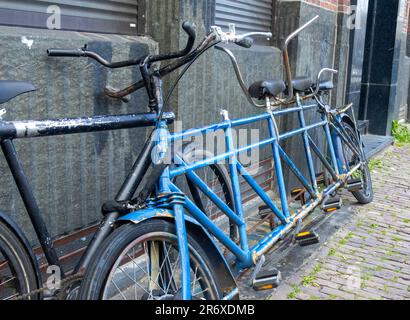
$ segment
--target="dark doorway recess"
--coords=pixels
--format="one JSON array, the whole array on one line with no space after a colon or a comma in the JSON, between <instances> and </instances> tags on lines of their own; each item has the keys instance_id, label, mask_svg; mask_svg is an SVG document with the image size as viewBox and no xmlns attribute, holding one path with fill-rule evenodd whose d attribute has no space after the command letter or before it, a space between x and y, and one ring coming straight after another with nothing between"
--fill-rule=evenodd
<instances>
[{"instance_id":1,"label":"dark doorway recess","mask_svg":"<svg viewBox=\"0 0 410 320\"><path fill-rule=\"evenodd\" d=\"M396 56L400 50L400 41L396 40L398 13L400 0L391 0L387 1L377 0L370 0L369 3L363 69L360 105L359 112L359 119L365 120L369 120L369 132L373 134L382 135L390 135L392 117L396 112L395 108L397 93L398 69L399 61Z\"/></svg>"}]
</instances>

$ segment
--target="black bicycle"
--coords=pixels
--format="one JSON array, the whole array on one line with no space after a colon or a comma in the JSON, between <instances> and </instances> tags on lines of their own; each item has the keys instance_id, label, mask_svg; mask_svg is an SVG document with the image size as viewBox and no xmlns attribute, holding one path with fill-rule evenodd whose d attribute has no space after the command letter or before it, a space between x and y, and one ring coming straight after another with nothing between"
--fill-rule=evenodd
<instances>
[{"instance_id":1,"label":"black bicycle","mask_svg":"<svg viewBox=\"0 0 410 320\"><path fill-rule=\"evenodd\" d=\"M208 43L204 42L196 49L192 51L196 36L195 27L186 21L182 27L188 35L187 47L179 52L156 55L149 55L140 59L111 63L107 61L95 52L88 51L86 46L78 50L49 49L47 53L51 57L87 57L95 60L107 68L120 68L138 66L143 79L122 90L117 91L107 87L104 91L109 97L125 100L128 95L144 87L148 95L150 112L142 114L109 115L79 118L36 121L5 121L0 118L0 145L32 223L42 249L49 265L60 266L62 277L61 288L51 293L54 298L73 299L77 297L84 272L102 243L113 230L113 222L123 215L141 208L154 190L158 179L167 165L162 163L154 164L150 158L155 144L155 130L161 121L172 123L176 116L171 112L163 112L176 84L170 90L167 100L163 101L162 78L185 65L190 66L207 48ZM64 273L52 241L42 216L31 186L16 152L13 142L16 139L85 133L134 128L138 127L152 127L153 129L127 177L123 183L114 200L106 202L102 208L103 217L97 230L83 255L74 270L68 275ZM22 230L6 213L0 210L0 299L42 299L46 291L44 287L39 266L33 250ZM225 199L226 203L232 207L232 191L225 167L215 164L203 169L200 174L206 181L212 182L213 186ZM32 84L19 81L1 81L0 82L0 105L19 95L37 90ZM204 201L189 180L178 182L189 191L196 204L211 215L215 215L214 209ZM186 144L182 151L183 157L192 157L192 148ZM160 68L156 68L156 62L176 60ZM183 76L184 70L177 81Z\"/></svg>"}]
</instances>

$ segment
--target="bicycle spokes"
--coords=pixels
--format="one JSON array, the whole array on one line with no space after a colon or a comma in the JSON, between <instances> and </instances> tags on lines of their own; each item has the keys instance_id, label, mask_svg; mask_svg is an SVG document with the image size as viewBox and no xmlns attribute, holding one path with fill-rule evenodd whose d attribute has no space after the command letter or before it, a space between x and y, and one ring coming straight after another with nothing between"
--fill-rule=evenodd
<instances>
[{"instance_id":1,"label":"bicycle spokes","mask_svg":"<svg viewBox=\"0 0 410 320\"><path fill-rule=\"evenodd\" d=\"M181 256L177 245L166 241L157 240L155 241L145 241L129 248L120 261L111 272L103 297L105 299L136 300L179 300L182 298L181 291ZM192 297L198 299L205 299L208 291L198 268L194 261L191 270L191 287Z\"/></svg>"},{"instance_id":2,"label":"bicycle spokes","mask_svg":"<svg viewBox=\"0 0 410 320\"><path fill-rule=\"evenodd\" d=\"M0 251L0 300L10 300L18 296L20 291L17 279L15 275L13 270L7 260L3 256Z\"/></svg>"}]
</instances>

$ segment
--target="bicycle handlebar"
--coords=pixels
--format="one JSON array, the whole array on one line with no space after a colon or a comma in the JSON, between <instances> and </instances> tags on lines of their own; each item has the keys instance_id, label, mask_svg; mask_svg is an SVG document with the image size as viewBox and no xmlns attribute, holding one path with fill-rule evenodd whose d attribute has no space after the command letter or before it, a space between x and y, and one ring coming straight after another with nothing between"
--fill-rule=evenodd
<instances>
[{"instance_id":1,"label":"bicycle handlebar","mask_svg":"<svg viewBox=\"0 0 410 320\"><path fill-rule=\"evenodd\" d=\"M254 40L251 38L254 36L260 36L268 38L272 37L272 32L252 32L240 35L236 34L235 26L231 23L229 32L223 32L220 27L214 26L211 28L212 32L216 34L220 42L227 43L234 43L242 47L249 48L253 45Z\"/></svg>"},{"instance_id":2,"label":"bicycle handlebar","mask_svg":"<svg viewBox=\"0 0 410 320\"><path fill-rule=\"evenodd\" d=\"M333 69L329 68L324 68L322 69L321 69L317 76L316 81L316 87L314 91L314 95L317 95L319 93L320 89L320 82L322 75L326 72L328 72L334 74L338 74L338 70Z\"/></svg>"},{"instance_id":3,"label":"bicycle handlebar","mask_svg":"<svg viewBox=\"0 0 410 320\"><path fill-rule=\"evenodd\" d=\"M188 54L159 69L156 73L159 77L164 77L195 59L202 51L207 49L215 41L215 37L212 33L204 39L198 47ZM113 90L110 88L105 88L105 93L109 96L113 98L120 99L144 87L144 82L145 81L141 80L132 84L126 88L121 90Z\"/></svg>"},{"instance_id":4,"label":"bicycle handlebar","mask_svg":"<svg viewBox=\"0 0 410 320\"><path fill-rule=\"evenodd\" d=\"M309 21L302 26L296 30L286 38L282 52L283 56L284 66L286 76L288 84L288 101L292 101L294 94L292 80L292 75L289 56L288 49L289 44L291 40L292 40L319 18L319 14Z\"/></svg>"},{"instance_id":5,"label":"bicycle handlebar","mask_svg":"<svg viewBox=\"0 0 410 320\"><path fill-rule=\"evenodd\" d=\"M194 45L196 38L196 29L195 25L190 23L190 22L185 21L182 25L183 30L187 33L188 37L188 41L186 46L185 49L181 50L182 51L167 54L163 54L148 56L146 60L147 63L159 62L160 61L175 59L185 56L190 53Z\"/></svg>"},{"instance_id":6,"label":"bicycle handlebar","mask_svg":"<svg viewBox=\"0 0 410 320\"><path fill-rule=\"evenodd\" d=\"M270 32L251 32L237 36L236 37L237 40L239 41L244 38L249 38L255 36L260 36L268 38L270 38L274 35Z\"/></svg>"},{"instance_id":7,"label":"bicycle handlebar","mask_svg":"<svg viewBox=\"0 0 410 320\"><path fill-rule=\"evenodd\" d=\"M267 106L264 104L258 104L254 102L250 94L249 93L247 85L246 85L237 61L232 51L226 48L218 46L215 46L215 49L222 51L226 53L230 59L232 64L239 84L249 103L258 108L262 108Z\"/></svg>"},{"instance_id":8,"label":"bicycle handlebar","mask_svg":"<svg viewBox=\"0 0 410 320\"><path fill-rule=\"evenodd\" d=\"M95 52L91 51L87 51L87 46L82 47L84 48L78 49L61 49L51 48L47 50L48 56L53 57L87 57L91 58L95 60L104 66L110 68L119 68L132 66L139 65L144 59L134 59L118 62L109 62ZM196 38L196 33L195 26L188 22L184 22L182 26L183 30L188 34L188 40L186 48L178 52L167 54L159 55L155 55L149 56L149 62L154 62L179 58L188 54L192 49L194 45Z\"/></svg>"},{"instance_id":9,"label":"bicycle handlebar","mask_svg":"<svg viewBox=\"0 0 410 320\"><path fill-rule=\"evenodd\" d=\"M201 43L196 49L192 51L196 38L196 34L195 25L185 21L182 26L183 30L187 33L188 39L186 47L182 51L167 54L149 55L140 59L111 63L106 60L96 53L91 51L87 51L85 47L81 49L72 50L62 49L47 49L48 56L59 57L88 57L93 59L105 66L111 68L118 68L136 65L140 65L141 71L143 74L143 79L148 76L148 70L152 63L167 60L178 59L156 71L157 76L161 77L165 76L193 60L205 50L221 42L229 43L233 43L246 48L250 48L253 44L252 36L257 36L272 37L272 33L268 32L253 32L241 35L238 35L234 32L222 32L221 28L217 27L212 27L212 31ZM132 93L146 86L147 81L141 80L119 91L111 87L105 87L105 94L113 98L122 99Z\"/></svg>"},{"instance_id":10,"label":"bicycle handlebar","mask_svg":"<svg viewBox=\"0 0 410 320\"><path fill-rule=\"evenodd\" d=\"M80 57L84 55L84 51L81 49L69 50L71 49L48 49L47 52L48 56L59 57Z\"/></svg>"},{"instance_id":11,"label":"bicycle handlebar","mask_svg":"<svg viewBox=\"0 0 410 320\"><path fill-rule=\"evenodd\" d=\"M137 59L111 63L106 60L96 53L92 51L87 51L86 46L80 49L56 49L52 48L47 50L48 56L53 57L87 57L91 58L95 60L104 66L110 68L119 68L137 65L141 62L141 59Z\"/></svg>"},{"instance_id":12,"label":"bicycle handlebar","mask_svg":"<svg viewBox=\"0 0 410 320\"><path fill-rule=\"evenodd\" d=\"M182 25L183 30L187 33L188 39L186 47L182 51L167 54L151 55L141 58L118 62L109 62L94 51L87 51L87 45L80 49L61 49L51 48L46 51L49 57L86 57L94 59L102 65L109 68L120 68L138 65L145 65L145 68L149 68L150 64L156 62L167 60L182 58L188 55L192 51L196 38L196 30L195 25L189 22L185 21ZM116 90L110 87L105 87L105 93L109 96L114 98L123 99L128 95L144 87L145 85L144 81L140 81L122 90Z\"/></svg>"},{"instance_id":13,"label":"bicycle handlebar","mask_svg":"<svg viewBox=\"0 0 410 320\"><path fill-rule=\"evenodd\" d=\"M253 45L254 41L253 39L249 37L246 37L242 39L235 42L235 44L237 44L239 46L246 48L251 48Z\"/></svg>"}]
</instances>

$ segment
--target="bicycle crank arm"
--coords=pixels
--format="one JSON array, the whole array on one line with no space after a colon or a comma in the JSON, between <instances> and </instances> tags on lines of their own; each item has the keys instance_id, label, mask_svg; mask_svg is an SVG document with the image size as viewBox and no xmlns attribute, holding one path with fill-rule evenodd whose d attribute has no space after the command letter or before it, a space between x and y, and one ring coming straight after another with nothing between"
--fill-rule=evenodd
<instances>
[{"instance_id":1,"label":"bicycle crank arm","mask_svg":"<svg viewBox=\"0 0 410 320\"><path fill-rule=\"evenodd\" d=\"M289 218L289 222L287 225L281 226L276 229L269 234L263 239L254 246L252 250L252 258L256 266L260 257L268 252L279 240L284 238L297 224L299 220L303 220L309 215L326 200L326 195L330 195L345 185L346 183L357 170L359 170L362 164L358 164L357 166L353 168L350 172L343 176L341 178L338 182L333 185L328 187L319 197L303 207L301 211Z\"/></svg>"}]
</instances>

